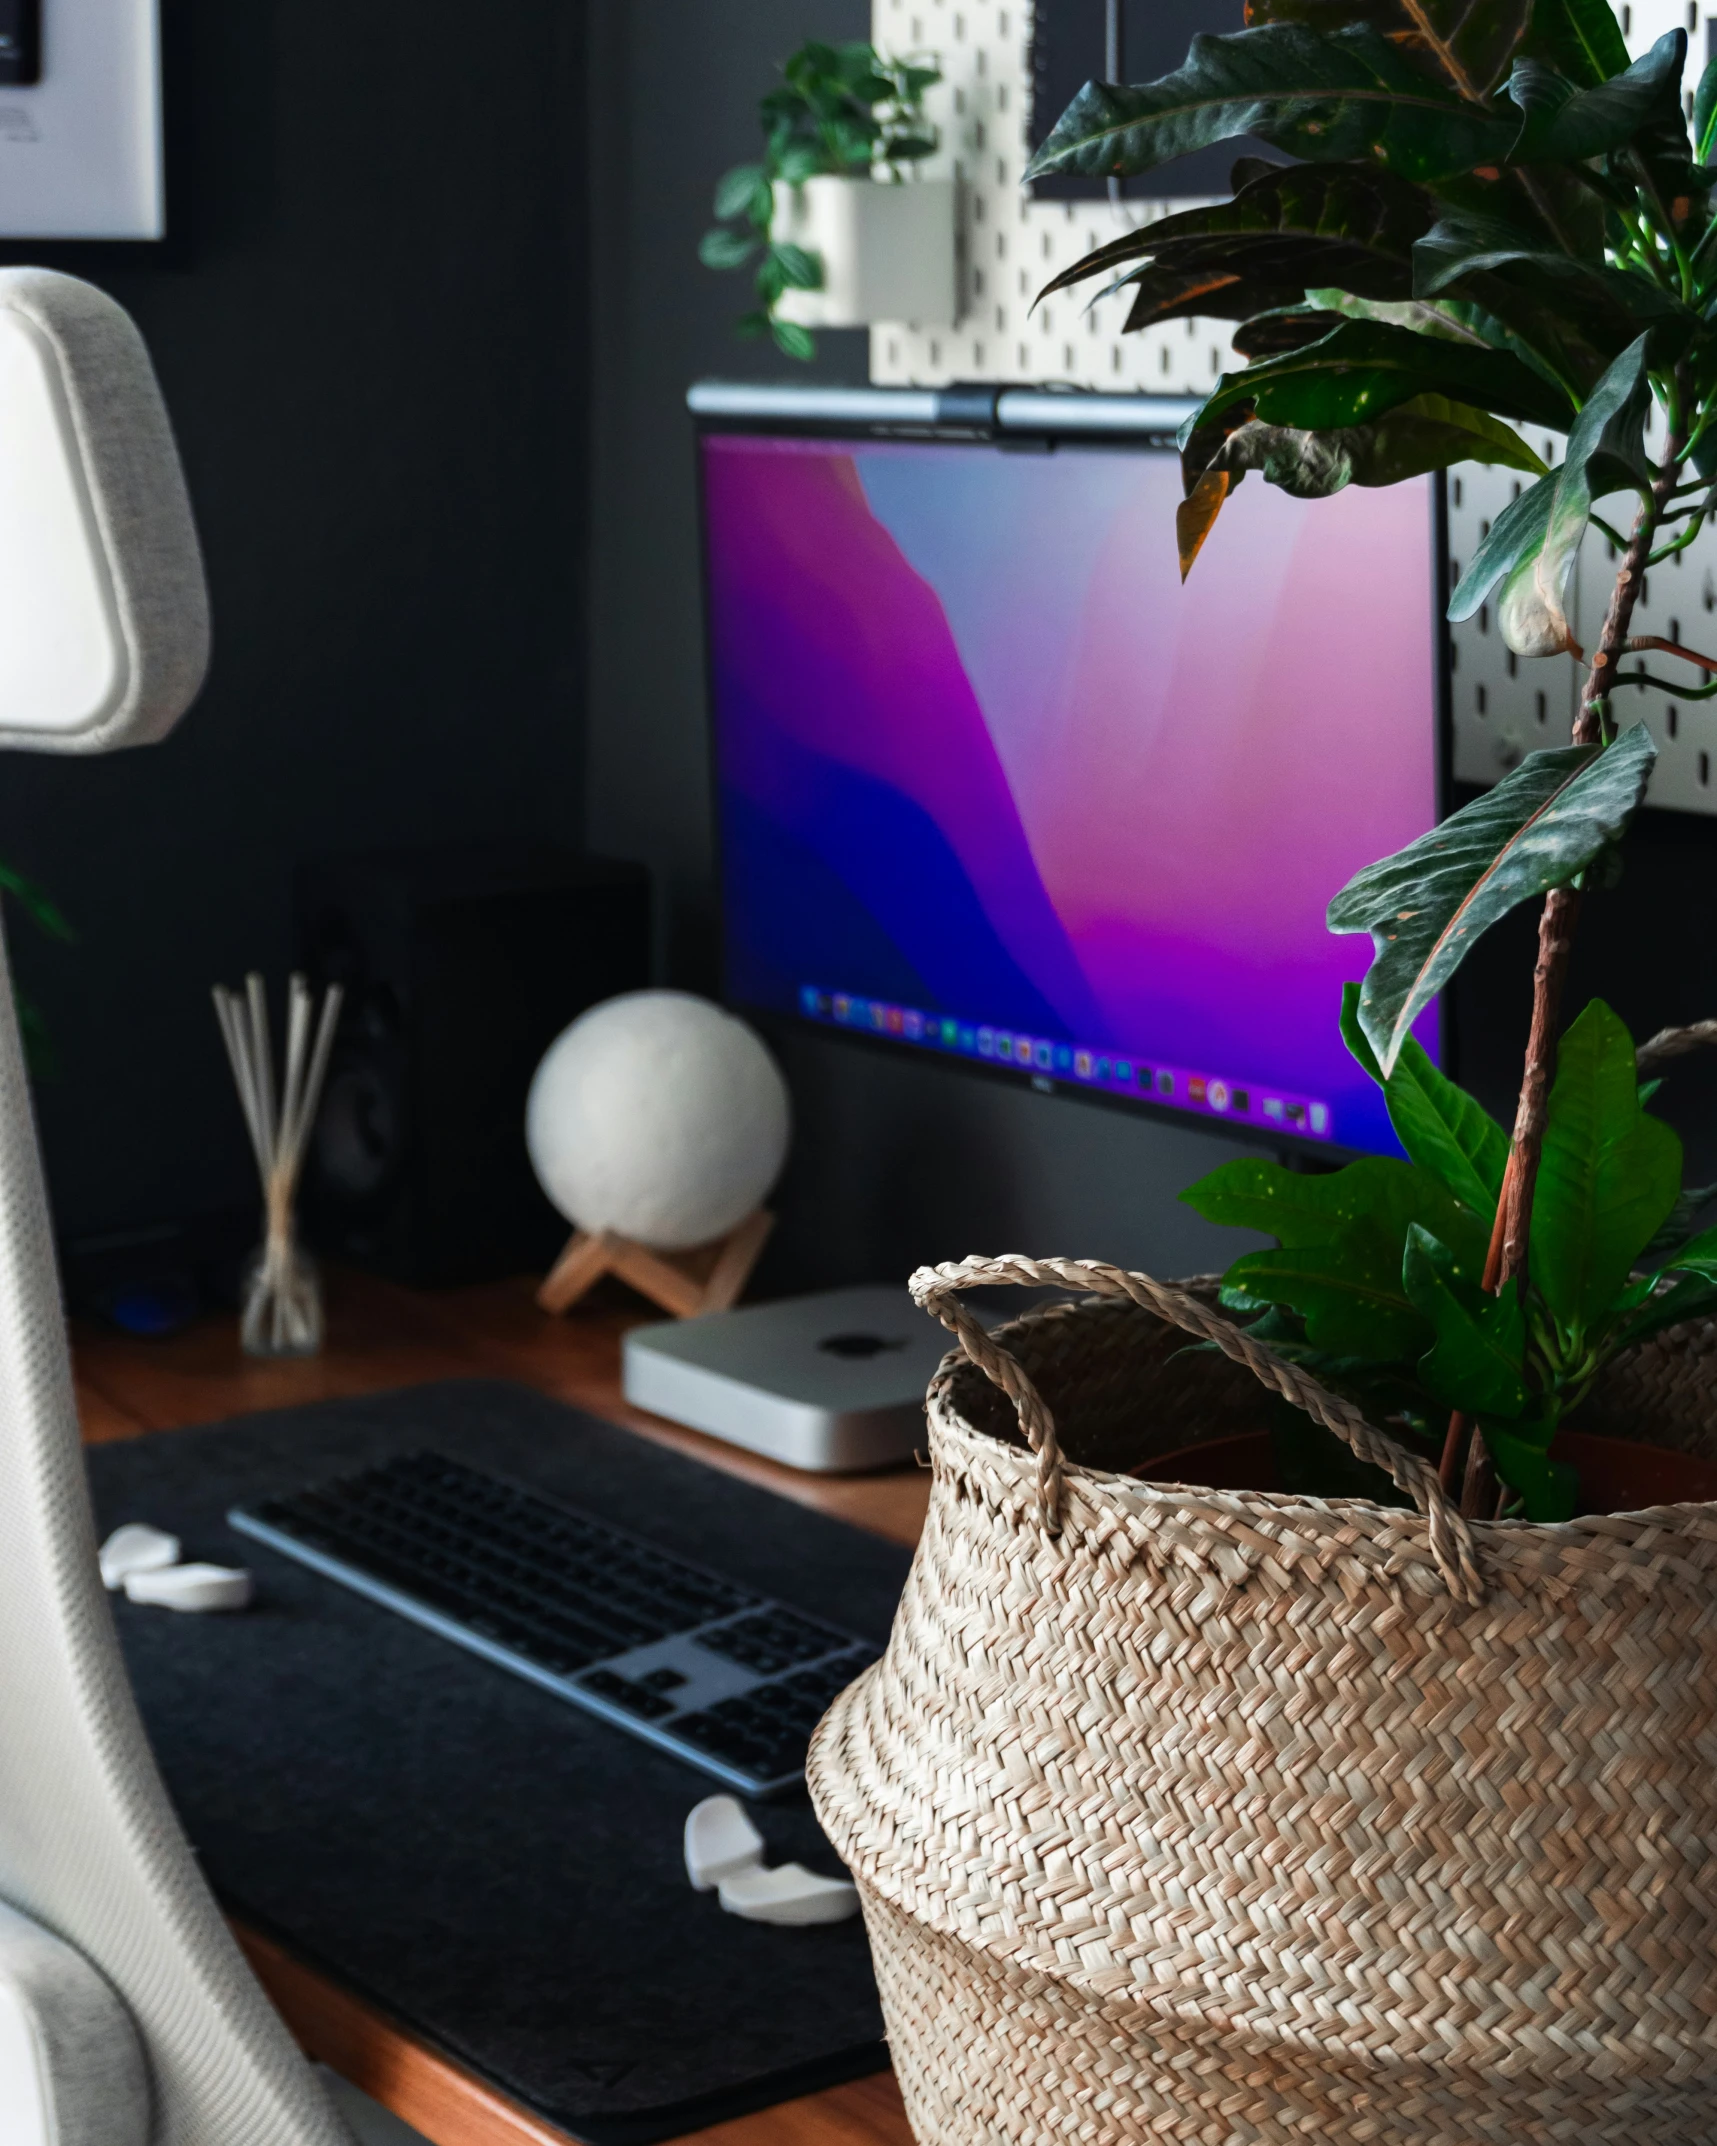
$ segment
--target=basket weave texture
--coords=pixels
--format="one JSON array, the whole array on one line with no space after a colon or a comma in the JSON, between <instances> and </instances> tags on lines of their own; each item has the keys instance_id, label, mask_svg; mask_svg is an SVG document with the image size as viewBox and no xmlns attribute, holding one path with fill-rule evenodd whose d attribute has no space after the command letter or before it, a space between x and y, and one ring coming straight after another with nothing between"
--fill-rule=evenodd
<instances>
[{"instance_id":1,"label":"basket weave texture","mask_svg":"<svg viewBox=\"0 0 1717 2146\"><path fill-rule=\"evenodd\" d=\"M915 1276L914 1291L961 1336L930 1389L931 1511L885 1657L838 1700L814 1738L808 1775L820 1821L859 1882L897 2071L922 2146L1172 2141L1203 2146L1707 2146L1717 2134L1717 1506L1689 1505L1547 1525L1461 1522L1397 1453L1421 1510L1145 1483L1122 1472L1169 1448L1262 1425L1257 1378L1290 1392L1299 1375L1244 1347L1203 1294L1076 1262L972 1261ZM962 1286L1024 1279L1102 1291L983 1335L953 1295ZM1708 1383L1661 1442L1692 1446L1717 1402ZM1236 1362L1187 1353L1183 1328L1214 1340Z\"/></svg>"}]
</instances>

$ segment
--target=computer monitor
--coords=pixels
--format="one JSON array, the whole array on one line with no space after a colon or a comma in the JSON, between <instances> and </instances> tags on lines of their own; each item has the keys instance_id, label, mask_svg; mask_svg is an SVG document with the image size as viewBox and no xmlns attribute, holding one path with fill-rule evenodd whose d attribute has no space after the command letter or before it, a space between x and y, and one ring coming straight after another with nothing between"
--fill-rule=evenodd
<instances>
[{"instance_id":1,"label":"computer monitor","mask_svg":"<svg viewBox=\"0 0 1717 2146\"><path fill-rule=\"evenodd\" d=\"M1379 1091L1346 1051L1338 1027L1342 984L1367 968L1370 941L1326 930L1326 903L1355 871L1425 832L1439 816L1442 765L1441 498L1433 479L1303 503L1255 479L1229 504L1183 587L1173 531L1182 478L1171 440L993 434L710 417L700 436L725 982L730 1002L1049 1087L1243 1130L1266 1142L1398 1154ZM1417 1033L1440 1056L1435 1012Z\"/></svg>"}]
</instances>

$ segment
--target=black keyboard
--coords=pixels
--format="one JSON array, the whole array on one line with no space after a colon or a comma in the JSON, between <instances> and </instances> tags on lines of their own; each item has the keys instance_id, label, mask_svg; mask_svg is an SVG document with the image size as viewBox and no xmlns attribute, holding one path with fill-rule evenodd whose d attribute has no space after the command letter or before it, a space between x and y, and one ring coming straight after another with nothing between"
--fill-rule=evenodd
<instances>
[{"instance_id":1,"label":"black keyboard","mask_svg":"<svg viewBox=\"0 0 1717 2146\"><path fill-rule=\"evenodd\" d=\"M876 1648L542 1496L433 1452L424 1452L228 1514L243 1533L682 1759L744 1794L766 1797L800 1783L810 1733L836 1695L876 1658Z\"/></svg>"}]
</instances>

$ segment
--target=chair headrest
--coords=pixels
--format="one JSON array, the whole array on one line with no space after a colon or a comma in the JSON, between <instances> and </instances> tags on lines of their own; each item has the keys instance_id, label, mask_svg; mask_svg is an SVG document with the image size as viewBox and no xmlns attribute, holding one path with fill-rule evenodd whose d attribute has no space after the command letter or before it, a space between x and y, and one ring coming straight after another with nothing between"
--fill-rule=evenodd
<instances>
[{"instance_id":1,"label":"chair headrest","mask_svg":"<svg viewBox=\"0 0 1717 2146\"><path fill-rule=\"evenodd\" d=\"M207 669L210 624L201 557L172 432L147 350L131 318L113 299L79 279L41 268L0 269L0 748L87 754L164 737L196 695Z\"/></svg>"}]
</instances>

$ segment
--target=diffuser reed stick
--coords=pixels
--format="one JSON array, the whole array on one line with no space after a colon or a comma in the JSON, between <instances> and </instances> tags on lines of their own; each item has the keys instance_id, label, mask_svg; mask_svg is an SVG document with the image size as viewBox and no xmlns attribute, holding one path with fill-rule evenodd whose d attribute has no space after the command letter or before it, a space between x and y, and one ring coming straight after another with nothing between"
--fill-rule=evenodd
<instances>
[{"instance_id":1,"label":"diffuser reed stick","mask_svg":"<svg viewBox=\"0 0 1717 2146\"><path fill-rule=\"evenodd\" d=\"M265 1207L265 1238L246 1275L241 1322L241 1342L248 1353L261 1356L314 1354L322 1344L324 1325L320 1285L313 1265L297 1246L294 1205L297 1185L332 1047L343 993L338 985L328 988L317 1019L310 989L300 974L289 981L285 1064L277 1099L267 1002L260 974L248 974L243 994L215 985L213 1000L259 1172Z\"/></svg>"}]
</instances>

